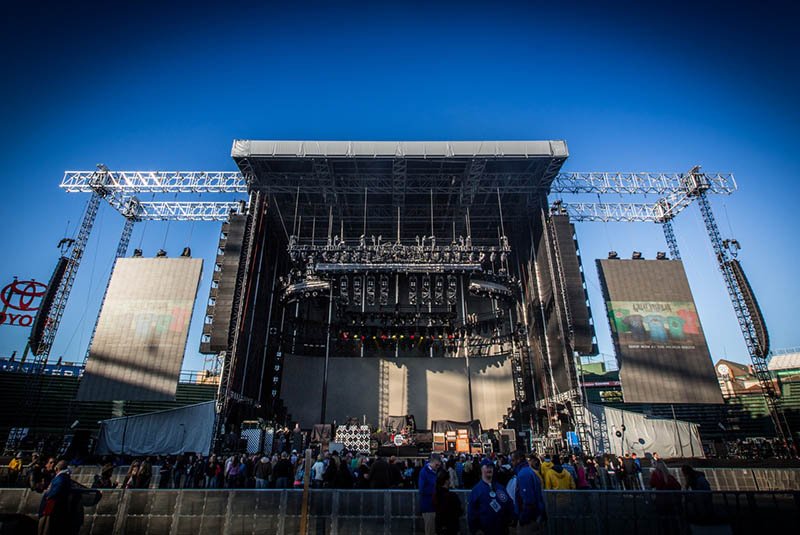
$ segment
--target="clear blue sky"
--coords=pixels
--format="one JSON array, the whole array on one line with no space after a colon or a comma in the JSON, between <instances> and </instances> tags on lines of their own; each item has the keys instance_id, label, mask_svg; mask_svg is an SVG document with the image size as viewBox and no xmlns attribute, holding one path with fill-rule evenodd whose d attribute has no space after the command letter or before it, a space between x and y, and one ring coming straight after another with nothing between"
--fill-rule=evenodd
<instances>
[{"instance_id":1,"label":"clear blue sky","mask_svg":"<svg viewBox=\"0 0 800 535\"><path fill-rule=\"evenodd\" d=\"M121 5L6 5L0 34L4 74L0 91L3 113L0 130L3 223L0 280L4 284L14 276L47 280L57 258L56 242L77 225L87 196L66 194L57 187L66 169L92 169L99 161L116 170L235 170L229 155L232 139L454 140L566 139L571 153L565 171L686 171L698 163L707 171L734 172L741 189L733 197L712 199L722 230L743 243L742 261L760 300L776 348L800 344L794 317L800 297L797 281L798 126L798 70L797 8L767 1L745 7L723 2L698 6L669 2L660 7L581 5L558 9L534 3L402 3L386 8L342 2L285 7L290 3L176 7L169 3ZM678 216L676 231L712 355L743 362L746 351L695 207ZM106 206L100 213L52 354L70 362L83 359L122 225L122 218ZM613 352L593 260L614 249L627 257L634 248L651 258L666 247L657 225L581 223L577 225L602 352ZM203 361L197 350L219 224L139 223L132 242L150 256L164 243L172 256L188 243L206 264L183 367L198 370ZM19 327L0 326L0 355L23 349L27 332Z\"/></svg>"}]
</instances>

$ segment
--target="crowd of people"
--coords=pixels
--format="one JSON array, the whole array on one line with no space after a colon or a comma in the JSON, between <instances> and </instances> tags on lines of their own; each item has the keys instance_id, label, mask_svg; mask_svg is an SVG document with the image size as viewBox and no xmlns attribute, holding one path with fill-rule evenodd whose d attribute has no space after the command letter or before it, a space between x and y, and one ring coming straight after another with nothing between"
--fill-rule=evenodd
<instances>
[{"instance_id":1,"label":"crowd of people","mask_svg":"<svg viewBox=\"0 0 800 535\"><path fill-rule=\"evenodd\" d=\"M458 533L464 512L461 499L451 491L458 489L470 490L466 510L470 533L505 534L513 523L518 533L536 532L545 520L543 489L559 490L610 489L636 490L645 489L640 461L635 455L590 457L524 454L516 452L510 455L432 455L428 461L367 455L362 453L327 451L312 457L308 475L312 488L351 489L417 489L426 534L452 535ZM93 488L227 488L282 489L303 487L306 469L304 455L292 450L273 455L231 455L224 457L194 455L132 459L125 474L114 477L115 468L124 461L105 462L94 479ZM28 465L19 454L9 464L15 483L43 494L39 523L58 519L70 525L78 523L74 498L70 498L70 490L78 486L71 478L66 461L35 456ZM647 487L657 490L681 490L681 486L656 453L651 460L653 466ZM704 474L684 465L683 472L689 490L711 490ZM670 513L676 506L674 499L666 495L656 498L656 509L662 513Z\"/></svg>"},{"instance_id":2,"label":"crowd of people","mask_svg":"<svg viewBox=\"0 0 800 535\"><path fill-rule=\"evenodd\" d=\"M520 452L515 452L509 457L475 457L467 461L462 472L458 467L463 459L453 463L453 457L446 459L434 453L420 472L418 482L420 511L423 517L426 535L453 535L459 533L461 518L464 514L461 502L451 490L460 486L471 489L467 502L467 524L470 534L506 535L513 525L517 535L540 533L547 518L543 490L586 490L600 487L634 490L643 489L641 465L633 454L618 458L601 457L596 459L573 456L563 459L556 455L541 458L534 454L527 456ZM648 483L653 490L677 491L682 488L663 461L654 456L654 467ZM710 486L703 473L685 465L681 468L689 490L709 491ZM679 496L669 493L658 494L655 500L656 511L661 515L675 514L680 506ZM697 520L711 517L710 495L702 494L688 503L693 507L687 513Z\"/></svg>"}]
</instances>

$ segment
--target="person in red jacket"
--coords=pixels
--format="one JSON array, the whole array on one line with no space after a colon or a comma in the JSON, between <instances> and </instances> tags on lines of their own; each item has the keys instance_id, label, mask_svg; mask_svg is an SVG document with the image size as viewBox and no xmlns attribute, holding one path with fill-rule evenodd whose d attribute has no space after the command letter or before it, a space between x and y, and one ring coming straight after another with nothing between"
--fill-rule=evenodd
<instances>
[{"instance_id":1,"label":"person in red jacket","mask_svg":"<svg viewBox=\"0 0 800 535\"><path fill-rule=\"evenodd\" d=\"M673 491L664 493L658 492L655 497L655 504L656 510L659 515L666 516L676 513L680 502L680 495L674 491L681 491L681 486L674 476L669 473L669 470L664 461L660 460L655 462L655 468L652 473L649 482L649 486L656 491Z\"/></svg>"}]
</instances>

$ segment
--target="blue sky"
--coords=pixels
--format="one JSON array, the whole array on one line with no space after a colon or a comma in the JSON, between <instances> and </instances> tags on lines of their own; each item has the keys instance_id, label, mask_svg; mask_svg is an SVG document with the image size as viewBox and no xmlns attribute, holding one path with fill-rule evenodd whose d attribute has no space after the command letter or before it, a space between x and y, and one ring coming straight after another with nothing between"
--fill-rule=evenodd
<instances>
[{"instance_id":1,"label":"blue sky","mask_svg":"<svg viewBox=\"0 0 800 535\"><path fill-rule=\"evenodd\" d=\"M242 5L198 7L146 3L9 7L0 34L5 74L0 90L3 113L0 129L3 223L0 280L4 284L14 276L46 280L55 264L58 239L75 231L87 196L66 194L57 187L65 169L92 169L101 162L116 170L235 170L229 155L232 139L458 140L487 139L566 139L570 152L564 171L685 171L700 163L706 171L733 172L741 189L732 196L712 200L723 233L743 243L741 258L767 319L774 348L800 344L794 321L800 294L795 276L799 258L795 237L799 139L797 8L767 1L747 9L727 3L601 6L578 4L560 8L532 3L405 3L384 7L367 3ZM676 218L676 233L713 357L746 361L746 351L695 206ZM98 219L52 353L70 362L83 359L123 222L121 216L104 206ZM635 248L650 258L666 247L657 225L582 223L577 225L602 352L613 352L593 261L613 249L628 257ZM162 244L174 256L187 244L206 261L184 367L198 370L203 364L197 350L219 224L151 223L137 225L132 242L151 256ZM23 350L27 332L19 327L0 326L0 356Z\"/></svg>"}]
</instances>

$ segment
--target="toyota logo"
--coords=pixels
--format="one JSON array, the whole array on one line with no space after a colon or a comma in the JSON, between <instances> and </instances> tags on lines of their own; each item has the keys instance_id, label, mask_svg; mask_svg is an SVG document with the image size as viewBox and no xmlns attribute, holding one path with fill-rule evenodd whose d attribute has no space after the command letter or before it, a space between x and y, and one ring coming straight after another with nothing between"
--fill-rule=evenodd
<instances>
[{"instance_id":1,"label":"toyota logo","mask_svg":"<svg viewBox=\"0 0 800 535\"><path fill-rule=\"evenodd\" d=\"M0 299L4 305L9 308L21 311L34 311L38 310L38 305L34 306L34 301L38 298L43 296L46 291L47 286L42 283L34 281L15 281L5 286L0 294Z\"/></svg>"}]
</instances>

